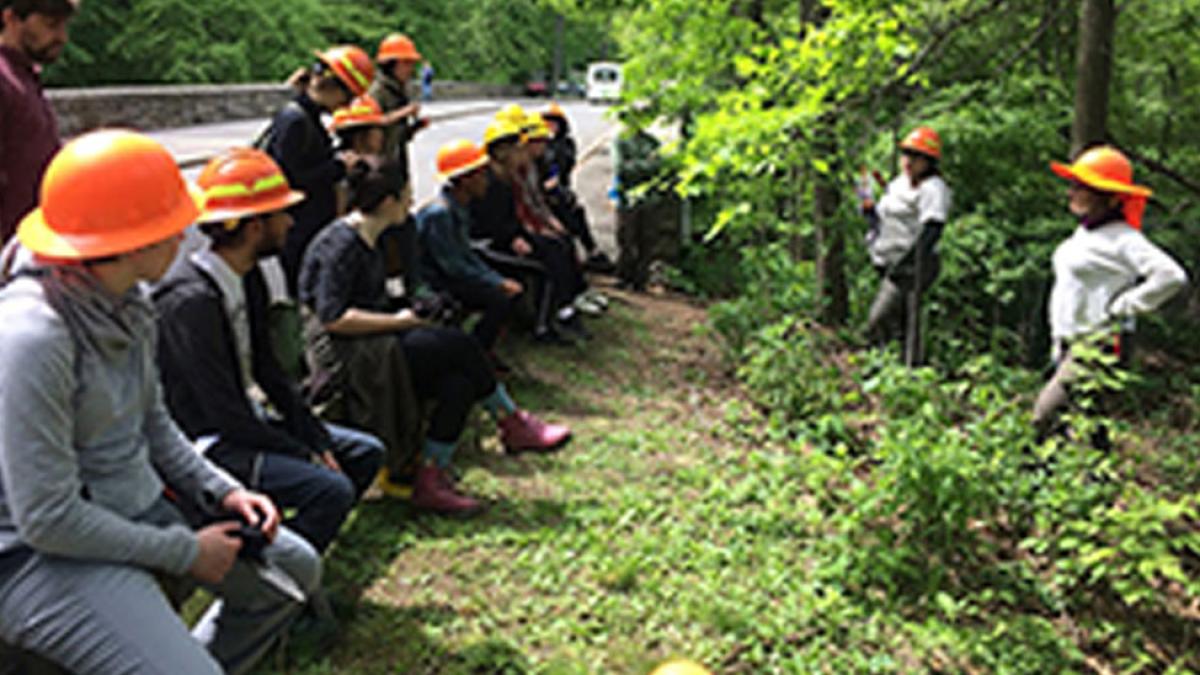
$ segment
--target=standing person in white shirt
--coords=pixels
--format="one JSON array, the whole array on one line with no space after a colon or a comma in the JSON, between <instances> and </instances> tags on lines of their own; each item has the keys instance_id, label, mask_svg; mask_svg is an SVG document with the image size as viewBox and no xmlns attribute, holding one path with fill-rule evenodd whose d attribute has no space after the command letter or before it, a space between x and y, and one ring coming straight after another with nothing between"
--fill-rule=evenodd
<instances>
[{"instance_id":1,"label":"standing person in white shirt","mask_svg":"<svg viewBox=\"0 0 1200 675\"><path fill-rule=\"evenodd\" d=\"M925 126L914 129L901 143L901 174L891 181L877 205L865 200L862 207L871 225L867 240L871 261L881 275L880 287L869 312L867 335L880 346L897 337L903 337L905 363L910 366L918 364L924 359L920 331L920 296L932 283L941 267L936 247L948 218L952 192L938 170L943 143L935 130Z\"/></svg>"},{"instance_id":2,"label":"standing person in white shirt","mask_svg":"<svg viewBox=\"0 0 1200 675\"><path fill-rule=\"evenodd\" d=\"M1070 165L1053 162L1050 167L1057 175L1072 181L1068 191L1070 212L1079 219L1079 227L1056 250L1053 256L1054 282L1048 309L1056 371L1039 395L1034 410L1035 427L1043 437L1070 398L1070 382L1076 375L1071 345L1098 338L1120 352L1120 329L1137 315L1156 310L1188 283L1184 268L1141 233L1142 217L1151 189L1133 183L1131 163L1119 150L1103 145L1086 151Z\"/></svg>"}]
</instances>

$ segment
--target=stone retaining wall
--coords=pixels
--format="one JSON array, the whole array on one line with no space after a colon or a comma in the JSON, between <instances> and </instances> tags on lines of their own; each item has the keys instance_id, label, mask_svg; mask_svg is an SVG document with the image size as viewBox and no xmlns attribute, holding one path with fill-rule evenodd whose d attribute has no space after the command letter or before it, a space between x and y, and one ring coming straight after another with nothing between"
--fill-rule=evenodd
<instances>
[{"instance_id":1,"label":"stone retaining wall","mask_svg":"<svg viewBox=\"0 0 1200 675\"><path fill-rule=\"evenodd\" d=\"M233 85L137 86L46 90L59 119L60 133L64 136L71 136L86 130L102 126L121 126L144 130L151 130L269 116L287 101L291 91L285 84L241 84ZM434 84L434 97L438 99L502 98L519 96L520 87L448 81L439 81ZM419 90L414 86L414 96Z\"/></svg>"}]
</instances>

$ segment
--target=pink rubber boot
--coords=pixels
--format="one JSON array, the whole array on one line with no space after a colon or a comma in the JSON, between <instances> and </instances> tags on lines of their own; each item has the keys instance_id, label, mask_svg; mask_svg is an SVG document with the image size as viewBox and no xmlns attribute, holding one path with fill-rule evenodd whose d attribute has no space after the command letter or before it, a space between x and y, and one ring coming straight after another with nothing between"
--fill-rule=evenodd
<instances>
[{"instance_id":1,"label":"pink rubber boot","mask_svg":"<svg viewBox=\"0 0 1200 675\"><path fill-rule=\"evenodd\" d=\"M498 422L502 442L507 452L534 451L546 452L556 450L570 440L571 430L564 425L548 424L527 411L519 410Z\"/></svg>"}]
</instances>

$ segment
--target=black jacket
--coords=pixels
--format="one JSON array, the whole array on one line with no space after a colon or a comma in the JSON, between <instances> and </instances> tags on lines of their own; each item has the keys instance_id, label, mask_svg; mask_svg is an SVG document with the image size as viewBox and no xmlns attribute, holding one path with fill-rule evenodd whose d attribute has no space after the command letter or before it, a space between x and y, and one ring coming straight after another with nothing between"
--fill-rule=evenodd
<instances>
[{"instance_id":1,"label":"black jacket","mask_svg":"<svg viewBox=\"0 0 1200 675\"><path fill-rule=\"evenodd\" d=\"M306 199L289 210L295 221L289 232L282 259L293 288L304 249L315 234L335 218L337 206L335 185L346 176L345 166L335 158L332 141L321 123L321 108L305 94L300 94L295 100L282 108L274 118L266 150L281 167L291 187L306 194Z\"/></svg>"},{"instance_id":2,"label":"black jacket","mask_svg":"<svg viewBox=\"0 0 1200 675\"><path fill-rule=\"evenodd\" d=\"M151 294L159 313L159 343L158 358L167 406L182 430L191 438L217 434L222 442L256 451L288 454L308 459L313 453L329 449L332 443L326 429L310 412L295 386L279 366L271 346L267 316L268 292L261 273L257 267L243 278L251 336L252 366L255 380L283 421L279 428L257 417L246 396L247 387L239 366L233 329L224 308L223 296L216 281L189 259L171 272Z\"/></svg>"},{"instance_id":3,"label":"black jacket","mask_svg":"<svg viewBox=\"0 0 1200 675\"><path fill-rule=\"evenodd\" d=\"M524 235L524 229L517 216L515 194L511 186L493 172L489 171L487 193L480 199L474 200L469 207L472 225L470 234L472 239L489 241L491 249L511 253L511 245L514 238Z\"/></svg>"},{"instance_id":4,"label":"black jacket","mask_svg":"<svg viewBox=\"0 0 1200 675\"><path fill-rule=\"evenodd\" d=\"M561 134L550 141L544 160L547 167L552 167L556 170L561 185L565 188L572 188L572 177L577 161L577 150L575 140L568 134Z\"/></svg>"}]
</instances>

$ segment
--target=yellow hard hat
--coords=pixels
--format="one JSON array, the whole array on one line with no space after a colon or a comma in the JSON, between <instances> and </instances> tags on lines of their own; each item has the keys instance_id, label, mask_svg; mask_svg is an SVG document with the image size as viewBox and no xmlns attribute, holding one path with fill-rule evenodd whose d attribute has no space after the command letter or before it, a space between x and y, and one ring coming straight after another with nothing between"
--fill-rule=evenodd
<instances>
[{"instance_id":1,"label":"yellow hard hat","mask_svg":"<svg viewBox=\"0 0 1200 675\"><path fill-rule=\"evenodd\" d=\"M658 666L650 675L712 675L708 669L696 662L689 659L673 659Z\"/></svg>"},{"instance_id":2,"label":"yellow hard hat","mask_svg":"<svg viewBox=\"0 0 1200 675\"><path fill-rule=\"evenodd\" d=\"M520 140L522 132L519 126L507 121L501 120L495 120L486 127L483 140L485 146L490 146L500 141L507 140Z\"/></svg>"},{"instance_id":3,"label":"yellow hard hat","mask_svg":"<svg viewBox=\"0 0 1200 675\"><path fill-rule=\"evenodd\" d=\"M524 127L528 119L528 114L522 106L515 103L506 106L496 113L495 120L509 123L519 128Z\"/></svg>"},{"instance_id":4,"label":"yellow hard hat","mask_svg":"<svg viewBox=\"0 0 1200 675\"><path fill-rule=\"evenodd\" d=\"M553 135L547 123L539 116L531 116L530 122L523 128L524 140L528 141L537 140L547 140L552 139Z\"/></svg>"}]
</instances>

